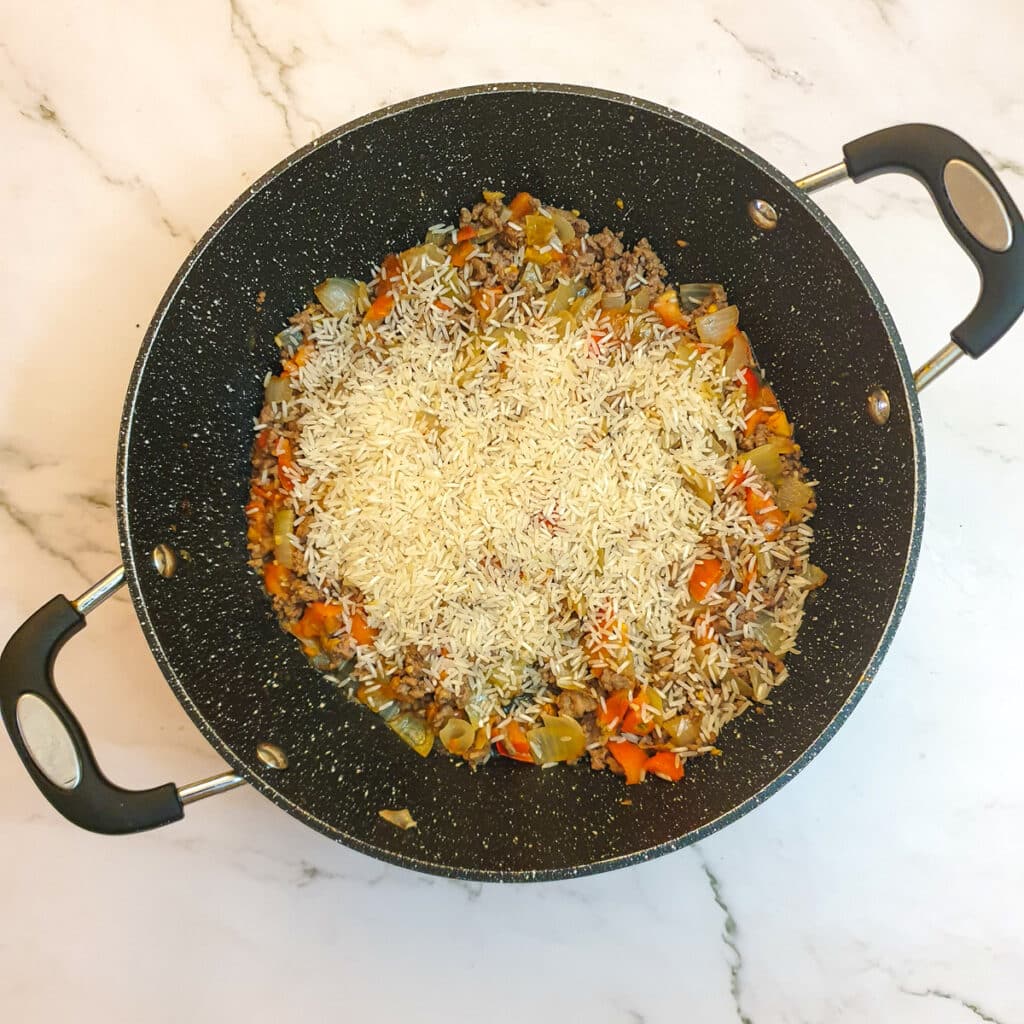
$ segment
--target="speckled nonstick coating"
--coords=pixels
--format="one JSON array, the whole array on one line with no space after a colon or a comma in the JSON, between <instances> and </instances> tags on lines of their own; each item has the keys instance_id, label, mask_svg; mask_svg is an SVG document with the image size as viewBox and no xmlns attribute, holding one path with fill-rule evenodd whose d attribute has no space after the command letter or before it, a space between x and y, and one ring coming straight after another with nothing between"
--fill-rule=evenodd
<instances>
[{"instance_id":1,"label":"speckled nonstick coating","mask_svg":"<svg viewBox=\"0 0 1024 1024\"><path fill-rule=\"evenodd\" d=\"M919 410L898 333L871 279L837 230L782 174L736 142L676 112L626 96L572 86L507 84L437 94L392 107L333 131L272 170L224 214L191 253L158 308L142 346L126 401L119 447L118 508L122 552L138 617L169 683L199 728L232 766L279 806L324 834L373 856L427 872L484 880L552 879L605 870L666 853L707 835L756 806L801 769L836 731L868 686L897 626L917 557L924 498L924 461ZM675 279L724 282L783 405L796 422L807 465L820 482L813 559L829 573L829 585L812 596L789 678L764 716L746 715L720 736L724 757L690 761L685 782L625 788L619 778L581 766L542 772L498 757L477 773L444 756L420 759L370 713L339 698L278 627L259 581L246 566L245 521L252 419L261 406L263 376L276 362L272 336L326 274L364 277L384 253L416 244L429 224L452 219L486 187L530 191L558 206L579 208L592 224L650 238ZM187 553L176 576L164 580L150 566L150 551L161 542ZM770 201L780 213L779 229L765 233L753 227L745 207L755 196ZM882 429L866 416L865 395L880 384L892 398L892 420ZM287 752L290 768L275 772L255 758L259 741L273 741ZM419 828L402 832L378 817L379 808L410 808Z\"/></svg>"}]
</instances>

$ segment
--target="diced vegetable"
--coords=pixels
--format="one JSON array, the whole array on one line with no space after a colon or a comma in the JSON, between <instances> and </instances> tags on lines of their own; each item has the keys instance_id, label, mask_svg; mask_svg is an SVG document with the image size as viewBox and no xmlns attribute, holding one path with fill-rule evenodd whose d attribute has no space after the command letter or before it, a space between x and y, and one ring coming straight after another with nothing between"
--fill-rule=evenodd
<instances>
[{"instance_id":1,"label":"diced vegetable","mask_svg":"<svg viewBox=\"0 0 1024 1024\"><path fill-rule=\"evenodd\" d=\"M697 746L700 742L700 731L699 718L687 715L673 718L663 723L662 727L675 746Z\"/></svg>"},{"instance_id":2,"label":"diced vegetable","mask_svg":"<svg viewBox=\"0 0 1024 1024\"><path fill-rule=\"evenodd\" d=\"M552 211L552 222L560 242L564 245L575 239L576 235L575 231L569 219L559 211Z\"/></svg>"},{"instance_id":3,"label":"diced vegetable","mask_svg":"<svg viewBox=\"0 0 1024 1024\"><path fill-rule=\"evenodd\" d=\"M676 782L682 779L684 775L684 768L682 760L678 755L669 751L661 751L650 756L645 765L645 771L669 782Z\"/></svg>"},{"instance_id":4,"label":"diced vegetable","mask_svg":"<svg viewBox=\"0 0 1024 1024\"><path fill-rule=\"evenodd\" d=\"M629 709L630 701L628 692L623 689L607 695L604 700L604 706L599 705L595 714L597 723L606 729L615 729L624 719Z\"/></svg>"},{"instance_id":5,"label":"diced vegetable","mask_svg":"<svg viewBox=\"0 0 1024 1024\"><path fill-rule=\"evenodd\" d=\"M505 198L505 192L489 190L483 189L482 195L485 202L489 204L501 200Z\"/></svg>"},{"instance_id":6,"label":"diced vegetable","mask_svg":"<svg viewBox=\"0 0 1024 1024\"><path fill-rule=\"evenodd\" d=\"M389 681L382 677L371 682L362 684L356 689L356 698L371 710L387 719L396 717L400 710L397 705L395 692ZM393 708L395 713L387 715L389 708Z\"/></svg>"},{"instance_id":7,"label":"diced vegetable","mask_svg":"<svg viewBox=\"0 0 1024 1024\"><path fill-rule=\"evenodd\" d=\"M504 289L496 287L479 287L474 289L471 294L471 303L482 319L488 318L496 308L504 293Z\"/></svg>"},{"instance_id":8,"label":"diced vegetable","mask_svg":"<svg viewBox=\"0 0 1024 1024\"><path fill-rule=\"evenodd\" d=\"M417 824L407 809L394 810L382 809L378 813L381 818L391 824L404 830L415 828Z\"/></svg>"},{"instance_id":9,"label":"diced vegetable","mask_svg":"<svg viewBox=\"0 0 1024 1024\"><path fill-rule=\"evenodd\" d=\"M312 638L333 634L338 628L343 612L342 606L315 601L307 604L302 619L291 628L295 635L305 638Z\"/></svg>"},{"instance_id":10,"label":"diced vegetable","mask_svg":"<svg viewBox=\"0 0 1024 1024\"><path fill-rule=\"evenodd\" d=\"M602 309L608 310L623 309L626 304L626 297L624 291L617 291L613 292L606 292L602 298L601 303Z\"/></svg>"},{"instance_id":11,"label":"diced vegetable","mask_svg":"<svg viewBox=\"0 0 1024 1024\"><path fill-rule=\"evenodd\" d=\"M721 285L713 283L690 283L681 285L678 289L678 301L682 309L689 312L695 310L710 298L715 289L721 289Z\"/></svg>"},{"instance_id":12,"label":"diced vegetable","mask_svg":"<svg viewBox=\"0 0 1024 1024\"><path fill-rule=\"evenodd\" d=\"M451 228L446 225L436 229L432 228L427 231L425 238L425 244L430 245L434 245L440 248L448 244L451 234Z\"/></svg>"},{"instance_id":13,"label":"diced vegetable","mask_svg":"<svg viewBox=\"0 0 1024 1024\"><path fill-rule=\"evenodd\" d=\"M650 310L653 299L651 288L645 285L634 291L629 301L629 308L631 312L641 313Z\"/></svg>"},{"instance_id":14,"label":"diced vegetable","mask_svg":"<svg viewBox=\"0 0 1024 1024\"><path fill-rule=\"evenodd\" d=\"M579 722L567 716L544 716L544 725L530 730L527 734L529 749L534 761L539 764L566 761L574 761L583 755L586 743L585 736Z\"/></svg>"},{"instance_id":15,"label":"diced vegetable","mask_svg":"<svg viewBox=\"0 0 1024 1024\"><path fill-rule=\"evenodd\" d=\"M451 718L440 730L439 737L446 750L452 754L460 756L466 753L472 748L476 735L476 730L468 721L458 718Z\"/></svg>"},{"instance_id":16,"label":"diced vegetable","mask_svg":"<svg viewBox=\"0 0 1024 1024\"><path fill-rule=\"evenodd\" d=\"M350 633L352 640L357 644L361 646L368 646L372 645L378 631L370 626L364 613L356 609L352 614L351 618Z\"/></svg>"},{"instance_id":17,"label":"diced vegetable","mask_svg":"<svg viewBox=\"0 0 1024 1024\"><path fill-rule=\"evenodd\" d=\"M739 316L738 306L730 305L714 312L705 314L694 321L694 325L701 341L708 344L719 345L729 341L736 332Z\"/></svg>"},{"instance_id":18,"label":"diced vegetable","mask_svg":"<svg viewBox=\"0 0 1024 1024\"><path fill-rule=\"evenodd\" d=\"M678 470L683 480L692 492L709 506L714 502L714 488L712 483L704 476L687 464L678 464Z\"/></svg>"},{"instance_id":19,"label":"diced vegetable","mask_svg":"<svg viewBox=\"0 0 1024 1024\"><path fill-rule=\"evenodd\" d=\"M582 320L588 316L592 311L600 305L601 298L603 293L598 289L580 295L570 307L570 311L578 320Z\"/></svg>"},{"instance_id":20,"label":"diced vegetable","mask_svg":"<svg viewBox=\"0 0 1024 1024\"><path fill-rule=\"evenodd\" d=\"M432 750L434 739L434 734L427 723L420 715L410 712L406 712L398 715L387 724L397 735L422 757L426 757Z\"/></svg>"},{"instance_id":21,"label":"diced vegetable","mask_svg":"<svg viewBox=\"0 0 1024 1024\"><path fill-rule=\"evenodd\" d=\"M446 258L445 253L438 245L428 243L406 250L398 257L404 271L412 280L421 281L429 277Z\"/></svg>"},{"instance_id":22,"label":"diced vegetable","mask_svg":"<svg viewBox=\"0 0 1024 1024\"><path fill-rule=\"evenodd\" d=\"M759 612L754 622L750 627L750 635L764 646L771 654L778 656L782 654L786 637L786 633L778 624L774 617L768 611Z\"/></svg>"},{"instance_id":23,"label":"diced vegetable","mask_svg":"<svg viewBox=\"0 0 1024 1024\"><path fill-rule=\"evenodd\" d=\"M513 220L520 222L533 210L534 202L533 198L528 192L519 192L511 201L508 205Z\"/></svg>"},{"instance_id":24,"label":"diced vegetable","mask_svg":"<svg viewBox=\"0 0 1024 1024\"><path fill-rule=\"evenodd\" d=\"M276 512L273 519L274 555L275 559L280 565L289 569L294 569L293 558L294 550L290 538L294 528L294 513L289 509L283 509Z\"/></svg>"},{"instance_id":25,"label":"diced vegetable","mask_svg":"<svg viewBox=\"0 0 1024 1024\"><path fill-rule=\"evenodd\" d=\"M378 322L383 320L390 313L394 306L394 296L389 292L384 292L377 295L366 314L365 319L370 322Z\"/></svg>"},{"instance_id":26,"label":"diced vegetable","mask_svg":"<svg viewBox=\"0 0 1024 1024\"><path fill-rule=\"evenodd\" d=\"M559 281L555 288L546 295L544 300L547 312L551 314L567 312L580 294L583 287L576 281Z\"/></svg>"},{"instance_id":27,"label":"diced vegetable","mask_svg":"<svg viewBox=\"0 0 1024 1024\"><path fill-rule=\"evenodd\" d=\"M714 586L721 581L724 573L723 564L719 558L710 558L696 562L688 586L689 592L693 600L699 602L704 601Z\"/></svg>"},{"instance_id":28,"label":"diced vegetable","mask_svg":"<svg viewBox=\"0 0 1024 1024\"><path fill-rule=\"evenodd\" d=\"M723 369L727 378L732 379L743 369L753 366L754 359L748 336L742 331L737 331L729 341L729 354Z\"/></svg>"},{"instance_id":29,"label":"diced vegetable","mask_svg":"<svg viewBox=\"0 0 1024 1024\"><path fill-rule=\"evenodd\" d=\"M776 503L781 510L788 512L803 510L810 504L814 497L814 489L805 482L794 476L789 475L782 478L778 485L776 493Z\"/></svg>"},{"instance_id":30,"label":"diced vegetable","mask_svg":"<svg viewBox=\"0 0 1024 1024\"><path fill-rule=\"evenodd\" d=\"M452 250L450 256L451 262L454 267L463 267L476 249L473 240L465 240L455 245Z\"/></svg>"},{"instance_id":31,"label":"diced vegetable","mask_svg":"<svg viewBox=\"0 0 1024 1024\"><path fill-rule=\"evenodd\" d=\"M494 744L498 753L505 757L524 762L533 763L533 761L527 736L519 722L513 721L506 726L504 736Z\"/></svg>"},{"instance_id":32,"label":"diced vegetable","mask_svg":"<svg viewBox=\"0 0 1024 1024\"><path fill-rule=\"evenodd\" d=\"M665 326L686 326L689 322L680 309L677 293L674 289L666 289L652 305L652 309L660 318Z\"/></svg>"},{"instance_id":33,"label":"diced vegetable","mask_svg":"<svg viewBox=\"0 0 1024 1024\"><path fill-rule=\"evenodd\" d=\"M292 396L292 390L290 378L282 375L283 376L272 376L266 386L265 391L265 403L288 402Z\"/></svg>"},{"instance_id":34,"label":"diced vegetable","mask_svg":"<svg viewBox=\"0 0 1024 1024\"><path fill-rule=\"evenodd\" d=\"M745 500L747 511L761 527L767 539L771 540L778 537L786 520L785 514L779 509L771 498L764 497L748 487Z\"/></svg>"},{"instance_id":35,"label":"diced vegetable","mask_svg":"<svg viewBox=\"0 0 1024 1024\"><path fill-rule=\"evenodd\" d=\"M541 214L528 214L525 219L526 244L539 247L546 245L555 234L555 226L552 219Z\"/></svg>"},{"instance_id":36,"label":"diced vegetable","mask_svg":"<svg viewBox=\"0 0 1024 1024\"><path fill-rule=\"evenodd\" d=\"M287 597L287 582L291 574L287 568L276 562L272 561L265 564L263 568L265 589L272 595L282 597Z\"/></svg>"},{"instance_id":37,"label":"diced vegetable","mask_svg":"<svg viewBox=\"0 0 1024 1024\"><path fill-rule=\"evenodd\" d=\"M743 455L742 459L758 470L772 484L778 484L782 477L784 469L781 459L782 447L777 443L772 441L755 448Z\"/></svg>"},{"instance_id":38,"label":"diced vegetable","mask_svg":"<svg viewBox=\"0 0 1024 1024\"><path fill-rule=\"evenodd\" d=\"M478 233L477 229L471 225L466 225L458 228L456 235L456 242L462 242L477 237Z\"/></svg>"},{"instance_id":39,"label":"diced vegetable","mask_svg":"<svg viewBox=\"0 0 1024 1024\"><path fill-rule=\"evenodd\" d=\"M562 259L562 254L553 249L544 250L534 246L528 245L525 250L524 255L524 260L528 263L534 264L538 266L544 266Z\"/></svg>"},{"instance_id":40,"label":"diced vegetable","mask_svg":"<svg viewBox=\"0 0 1024 1024\"><path fill-rule=\"evenodd\" d=\"M274 339L276 345L287 355L292 355L295 351L304 341L304 335L301 327L294 325L285 329L276 335Z\"/></svg>"},{"instance_id":41,"label":"diced vegetable","mask_svg":"<svg viewBox=\"0 0 1024 1024\"><path fill-rule=\"evenodd\" d=\"M650 734L661 717L663 707L663 703L660 696L655 690L644 687L640 694L631 704L622 722L621 731L635 735L642 736Z\"/></svg>"},{"instance_id":42,"label":"diced vegetable","mask_svg":"<svg viewBox=\"0 0 1024 1024\"><path fill-rule=\"evenodd\" d=\"M322 282L313 289L318 301L333 316L341 316L351 313L356 313L368 303L367 285L350 278L335 278L331 277Z\"/></svg>"},{"instance_id":43,"label":"diced vegetable","mask_svg":"<svg viewBox=\"0 0 1024 1024\"><path fill-rule=\"evenodd\" d=\"M807 578L810 584L810 589L816 589L824 584L827 580L827 574L816 565L809 564L804 573L805 578Z\"/></svg>"},{"instance_id":44,"label":"diced vegetable","mask_svg":"<svg viewBox=\"0 0 1024 1024\"><path fill-rule=\"evenodd\" d=\"M637 745L628 741L608 741L608 750L624 771L627 785L639 784L645 777L648 754Z\"/></svg>"}]
</instances>

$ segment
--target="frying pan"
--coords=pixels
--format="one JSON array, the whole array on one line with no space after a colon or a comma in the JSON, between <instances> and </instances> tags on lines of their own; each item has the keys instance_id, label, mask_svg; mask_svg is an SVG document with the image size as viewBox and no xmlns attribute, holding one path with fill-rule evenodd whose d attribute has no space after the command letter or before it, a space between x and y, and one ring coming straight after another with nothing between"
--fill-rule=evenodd
<instances>
[{"instance_id":1,"label":"frying pan","mask_svg":"<svg viewBox=\"0 0 1024 1024\"><path fill-rule=\"evenodd\" d=\"M838 729L872 681L900 619L918 556L925 490L924 449L917 391L964 353L980 357L1019 317L1024 299L1024 227L1018 210L986 161L957 135L929 125L903 125L847 144L842 162L796 183L735 141L677 112L627 96L564 85L502 84L436 94L385 109L339 128L289 157L239 198L197 243L160 303L142 344L124 406L117 461L117 513L123 565L74 601L55 596L14 633L0 659L0 709L16 749L43 794L68 820L99 833L128 833L174 822L190 802L245 782L315 830L370 855L423 871L482 880L543 880L610 869L677 849L731 822L767 798L806 765ZM382 255L414 244L428 224L452 218L485 187L532 193L623 232L630 243L645 234L668 265L670 280L721 280L739 307L761 363L798 430L806 462L819 482L813 558L829 575L829 584L811 596L790 678L764 715L743 719L742 737L722 736L725 757L693 760L683 784L635 786L626 805L620 778L584 767L543 772L498 757L475 774L448 757L418 758L372 714L342 698L279 628L258 580L247 567L245 520L253 416L262 404L262 381L278 355L271 338L325 275L363 277ZM129 792L103 776L81 728L53 685L53 659L95 606L125 582L151 649L175 694L231 770L198 783ZM928 188L947 227L975 261L983 280L978 303L935 359L912 375L892 317L856 254L806 193L845 178L857 181L888 171L912 174ZM419 827L403 832L378 817L380 808L409 808Z\"/></svg>"}]
</instances>

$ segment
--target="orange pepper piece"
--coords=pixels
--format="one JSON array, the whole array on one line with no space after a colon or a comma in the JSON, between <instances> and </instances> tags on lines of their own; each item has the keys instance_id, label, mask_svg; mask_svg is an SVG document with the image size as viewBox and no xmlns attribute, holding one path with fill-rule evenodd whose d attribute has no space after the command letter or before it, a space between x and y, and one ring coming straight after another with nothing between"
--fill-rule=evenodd
<instances>
[{"instance_id":1,"label":"orange pepper piece","mask_svg":"<svg viewBox=\"0 0 1024 1024\"><path fill-rule=\"evenodd\" d=\"M477 233L476 228L471 225L466 225L458 230L456 237L456 242L463 242L475 237Z\"/></svg>"},{"instance_id":2,"label":"orange pepper piece","mask_svg":"<svg viewBox=\"0 0 1024 1024\"><path fill-rule=\"evenodd\" d=\"M676 782L682 779L684 775L684 768L682 760L678 755L669 751L662 751L652 755L646 762L645 769L648 773L655 775L666 781Z\"/></svg>"},{"instance_id":3,"label":"orange pepper piece","mask_svg":"<svg viewBox=\"0 0 1024 1024\"><path fill-rule=\"evenodd\" d=\"M513 219L520 222L526 215L532 212L534 199L528 192L520 192L509 202L509 207Z\"/></svg>"},{"instance_id":4,"label":"orange pepper piece","mask_svg":"<svg viewBox=\"0 0 1024 1024\"><path fill-rule=\"evenodd\" d=\"M471 295L471 303L483 319L487 318L494 310L504 292L502 287L481 287L474 290Z\"/></svg>"},{"instance_id":5,"label":"orange pepper piece","mask_svg":"<svg viewBox=\"0 0 1024 1024\"><path fill-rule=\"evenodd\" d=\"M319 636L325 636L337 631L344 610L340 606L324 602L311 602L306 606L302 619L293 627L293 631L297 636L309 639Z\"/></svg>"},{"instance_id":6,"label":"orange pepper piece","mask_svg":"<svg viewBox=\"0 0 1024 1024\"><path fill-rule=\"evenodd\" d=\"M714 557L696 562L688 586L689 592L693 600L699 602L704 601L712 588L722 579L724 571L722 561Z\"/></svg>"},{"instance_id":7,"label":"orange pepper piece","mask_svg":"<svg viewBox=\"0 0 1024 1024\"><path fill-rule=\"evenodd\" d=\"M370 626L364 613L358 610L352 613L351 619L350 634L353 641L360 646L370 646L373 642L378 632L378 630Z\"/></svg>"},{"instance_id":8,"label":"orange pepper piece","mask_svg":"<svg viewBox=\"0 0 1024 1024\"><path fill-rule=\"evenodd\" d=\"M667 289L652 305L652 309L661 319L665 326L687 326L687 321L678 304L678 295L674 289Z\"/></svg>"},{"instance_id":9,"label":"orange pepper piece","mask_svg":"<svg viewBox=\"0 0 1024 1024\"><path fill-rule=\"evenodd\" d=\"M623 689L615 692L607 696L603 707L599 705L596 711L596 720L599 725L609 729L614 728L617 724L622 723L629 710L630 699L627 691Z\"/></svg>"},{"instance_id":10,"label":"orange pepper piece","mask_svg":"<svg viewBox=\"0 0 1024 1024\"><path fill-rule=\"evenodd\" d=\"M455 245L451 252L451 262L454 267L463 267L476 247L471 240L464 240Z\"/></svg>"},{"instance_id":11,"label":"orange pepper piece","mask_svg":"<svg viewBox=\"0 0 1024 1024\"><path fill-rule=\"evenodd\" d=\"M786 520L786 515L780 511L771 498L763 497L755 491L748 489L745 500L747 511L761 527L767 539L775 539L779 535Z\"/></svg>"},{"instance_id":12,"label":"orange pepper piece","mask_svg":"<svg viewBox=\"0 0 1024 1024\"><path fill-rule=\"evenodd\" d=\"M622 740L618 741L609 741L607 745L609 751L624 771L627 785L638 784L644 780L648 758L647 753L635 744Z\"/></svg>"},{"instance_id":13,"label":"orange pepper piece","mask_svg":"<svg viewBox=\"0 0 1024 1024\"><path fill-rule=\"evenodd\" d=\"M285 597L286 593L285 583L291 574L289 570L275 561L264 564L264 585L267 592L274 596Z\"/></svg>"},{"instance_id":14,"label":"orange pepper piece","mask_svg":"<svg viewBox=\"0 0 1024 1024\"><path fill-rule=\"evenodd\" d=\"M743 368L738 372L745 388L748 406L753 406L757 399L760 391L760 384L756 372L748 366Z\"/></svg>"},{"instance_id":15,"label":"orange pepper piece","mask_svg":"<svg viewBox=\"0 0 1024 1024\"><path fill-rule=\"evenodd\" d=\"M378 322L381 321L390 313L394 306L394 296L389 292L382 292L374 299L365 316L366 321Z\"/></svg>"},{"instance_id":16,"label":"orange pepper piece","mask_svg":"<svg viewBox=\"0 0 1024 1024\"><path fill-rule=\"evenodd\" d=\"M635 704L630 706L622 722L621 731L632 735L643 736L647 735L653 731L655 724L653 717L646 721L641 718L640 712Z\"/></svg>"},{"instance_id":17,"label":"orange pepper piece","mask_svg":"<svg viewBox=\"0 0 1024 1024\"><path fill-rule=\"evenodd\" d=\"M506 728L504 739L496 741L495 745L499 754L512 759L528 763L533 763L533 759L530 753L528 740L522 727L518 722L512 721Z\"/></svg>"}]
</instances>

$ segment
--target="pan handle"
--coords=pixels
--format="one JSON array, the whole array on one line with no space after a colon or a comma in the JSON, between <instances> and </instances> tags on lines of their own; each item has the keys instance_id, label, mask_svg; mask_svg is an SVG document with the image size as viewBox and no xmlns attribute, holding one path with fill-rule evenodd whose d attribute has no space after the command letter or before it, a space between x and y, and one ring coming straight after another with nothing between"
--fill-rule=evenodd
<instances>
[{"instance_id":1,"label":"pan handle","mask_svg":"<svg viewBox=\"0 0 1024 1024\"><path fill-rule=\"evenodd\" d=\"M1024 222L1015 203L989 163L961 137L945 129L929 124L906 124L883 129L854 140L843 147L844 161L797 181L795 185L809 193L849 177L856 183L880 174L895 172L910 175L925 184L949 232L974 261L981 279L980 295L972 311L951 333L952 341L914 375L920 390L965 353L976 358L987 352L1012 326L1024 311Z\"/></svg>"},{"instance_id":2,"label":"pan handle","mask_svg":"<svg viewBox=\"0 0 1024 1024\"><path fill-rule=\"evenodd\" d=\"M124 568L119 567L73 602L61 595L47 602L16 631L0 655L0 712L20 758L41 792L58 812L78 826L101 834L123 834L146 830L182 819L184 803L242 784L243 779L231 773L178 789L171 783L144 790L126 790L109 781L100 770L82 728L53 683L53 664L63 645L86 625L86 613L117 591L124 582Z\"/></svg>"}]
</instances>

